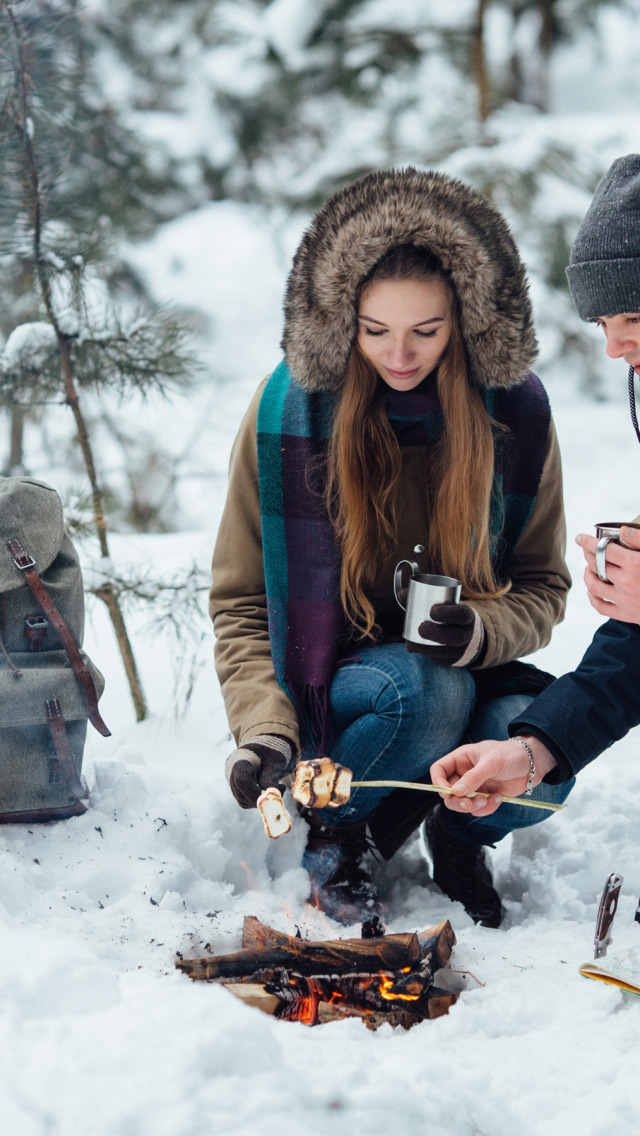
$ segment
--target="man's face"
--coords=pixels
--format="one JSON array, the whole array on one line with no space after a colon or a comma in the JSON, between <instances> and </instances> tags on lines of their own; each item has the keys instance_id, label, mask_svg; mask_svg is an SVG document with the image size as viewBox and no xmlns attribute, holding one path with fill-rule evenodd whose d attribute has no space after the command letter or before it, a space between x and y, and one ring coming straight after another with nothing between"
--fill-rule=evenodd
<instances>
[{"instance_id":1,"label":"man's face","mask_svg":"<svg viewBox=\"0 0 640 1136\"><path fill-rule=\"evenodd\" d=\"M625 313L617 315L599 318L594 321L603 329L606 339L606 354L613 359L624 358L628 365L633 367L637 375L640 375L640 313Z\"/></svg>"}]
</instances>

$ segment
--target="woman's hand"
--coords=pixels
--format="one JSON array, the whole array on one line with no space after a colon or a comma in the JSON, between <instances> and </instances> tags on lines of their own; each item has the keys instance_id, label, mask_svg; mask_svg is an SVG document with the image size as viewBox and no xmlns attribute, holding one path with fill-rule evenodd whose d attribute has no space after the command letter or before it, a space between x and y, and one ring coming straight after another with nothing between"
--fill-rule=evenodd
<instances>
[{"instance_id":1,"label":"woman's hand","mask_svg":"<svg viewBox=\"0 0 640 1136\"><path fill-rule=\"evenodd\" d=\"M518 742L511 739L506 741L487 740L462 746L441 758L431 766L430 774L433 785L454 789L455 795L443 795L445 805L452 810L476 816L486 816L496 811L502 802L503 796L518 796L524 793L530 771L530 763L525 748ZM533 784L537 785L556 764L555 758L538 738L523 736L533 752L536 771ZM468 797L471 792L489 793L491 797Z\"/></svg>"},{"instance_id":2,"label":"woman's hand","mask_svg":"<svg viewBox=\"0 0 640 1136\"><path fill-rule=\"evenodd\" d=\"M612 540L606 547L606 573L611 583L601 580L596 573L595 558L597 538L586 534L579 534L575 541L583 550L587 564L584 577L591 605L602 615L625 622L640 624L640 530L622 527L620 531L621 538L632 547L626 548Z\"/></svg>"},{"instance_id":3,"label":"woman's hand","mask_svg":"<svg viewBox=\"0 0 640 1136\"><path fill-rule=\"evenodd\" d=\"M247 740L229 756L226 762L225 771L233 796L242 809L256 808L259 796L268 788L278 788L282 794L284 787L280 782L291 762L293 754L293 747L287 739L277 735L259 735Z\"/></svg>"},{"instance_id":4,"label":"woman's hand","mask_svg":"<svg viewBox=\"0 0 640 1136\"><path fill-rule=\"evenodd\" d=\"M484 627L477 612L466 603L442 603L431 606L430 619L419 624L418 631L422 639L434 641L423 645L406 641L408 649L413 652L427 655L433 661L445 666L466 666L471 664L479 655L484 643Z\"/></svg>"}]
</instances>

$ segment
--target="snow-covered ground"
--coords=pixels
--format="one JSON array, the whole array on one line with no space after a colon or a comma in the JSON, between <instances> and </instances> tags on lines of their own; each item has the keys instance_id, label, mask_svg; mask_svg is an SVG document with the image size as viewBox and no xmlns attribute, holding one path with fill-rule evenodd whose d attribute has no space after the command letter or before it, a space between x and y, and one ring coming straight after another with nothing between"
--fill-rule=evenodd
<instances>
[{"instance_id":1,"label":"snow-covered ground","mask_svg":"<svg viewBox=\"0 0 640 1136\"><path fill-rule=\"evenodd\" d=\"M458 938L451 965L465 990L449 1016L404 1033L385 1027L372 1035L356 1020L315 1028L276 1022L213 986L194 984L174 971L175 956L237 949L244 914L255 914L281 929L321 937L346 933L305 904L306 877L299 865L304 825L276 844L267 841L257 814L239 811L223 781L223 761L231 746L207 642L187 718L176 721L172 707L174 672L169 646L153 635L139 638L140 661L153 716L135 726L109 627L101 611L92 607L86 646L109 677L102 710L114 733L108 741L91 732L85 768L93 796L86 816L51 826L4 826L0 831L0 1091L5 1131L13 1136L208 1136L213 1133L322 1134L444 1132L453 1136L635 1132L640 1119L634 1072L640 1001L578 975L578 965L590 957L597 901L607 873L615 869L626 877L615 927L615 948L638 943L640 929L632 920L640 882L637 852L638 736L631 735L584 772L565 812L499 846L493 861L509 915L500 931L478 928L430 884L417 840L379 872L391 930L420 929L449 916ZM569 531L574 533L603 518L636 513L639 453L623 404L559 406L557 417L566 470ZM539 662L562 671L576 662L598 622L583 596L579 551L570 541L569 554L576 579L567 617ZM120 539L115 555L175 565L185 556L184 535ZM193 535L191 550L203 562L208 558L225 487L221 478L211 496L207 530Z\"/></svg>"},{"instance_id":2,"label":"snow-covered ground","mask_svg":"<svg viewBox=\"0 0 640 1136\"><path fill-rule=\"evenodd\" d=\"M86 816L51 826L4 826L0 831L0 1097L5 1132L18 1136L199 1136L260 1133L266 1136L417 1132L488 1136L635 1133L640 1119L635 1077L635 1044L640 1034L640 1001L578 975L578 965L590 957L597 901L608 872L619 870L626 877L615 927L615 948L638 943L640 928L632 919L640 883L637 851L638 736L631 735L584 772L565 812L505 842L493 853L496 875L509 915L500 931L478 928L430 884L417 840L378 872L392 931L420 929L449 916L458 938L451 966L465 991L448 1016L405 1033L384 1027L373 1035L356 1019L314 1029L277 1022L213 986L194 984L174 970L175 956L237 949L244 914L255 914L281 929L319 937L346 933L305 904L306 876L299 864L305 834L301 822L277 844L267 841L257 814L240 812L223 781L223 761L232 746L211 661L211 637L203 611L203 644L187 717L175 717L175 653L171 643L134 625L144 683L154 713L146 723L135 725L109 625L101 609L91 607L86 647L108 676L102 711L114 734L108 741L90 732L85 769L93 794ZM114 543L116 559L173 566L208 561L224 496L228 447L252 386L277 357L279 267L274 264L257 278L242 311L236 295L245 269L226 276L225 347L255 343L255 373L231 355L222 411L210 413L210 443L218 475L199 483L191 504L202 528L190 536L120 537ZM610 374L621 395L609 403L580 402L569 390L557 393L556 416L565 465L569 534L590 529L595 521L637 514L640 455L622 398L626 369L620 364ZM576 664L599 620L585 600L579 551L570 539L569 556L575 579L566 621L536 661L559 672ZM256 289L272 311L250 325ZM220 233L233 225L226 206Z\"/></svg>"},{"instance_id":3,"label":"snow-covered ground","mask_svg":"<svg viewBox=\"0 0 640 1136\"><path fill-rule=\"evenodd\" d=\"M175 957L238 949L243 915L254 914L282 930L320 938L348 933L305 904L307 878L299 863L306 833L301 822L280 842L268 842L257 814L240 811L225 784L222 765L232 746L212 662L212 636L203 607L199 653L178 667L175 644L133 616L132 629L152 716L136 725L105 611L91 605L85 646L108 678L101 709L114 734L107 741L90 731L84 766L92 794L87 815L55 825L0 827L0 1117L7 1136L294 1136L377 1136L384 1133L459 1136L634 1136L640 1126L636 1079L640 1000L579 976L578 967L591 956L597 901L608 873L622 872L624 884L614 931L614 950L640 943L640 927L632 920L640 888L637 842L640 769L637 731L584 771L564 813L502 842L492 859L508 915L499 931L480 928L431 885L417 839L377 872L392 932L424 928L448 916L459 939L450 966L464 992L448 1016L404 1032L385 1027L372 1034L356 1019L312 1029L271 1019L214 986L194 984L174 970ZM114 560L171 569L209 561L225 492L225 473L232 437L255 385L278 360L281 297L287 266L306 218L277 218L252 207L217 202L167 226L147 247L129 252L158 297L209 313L212 323L207 365L212 378L172 408L131 406L132 419L191 455L180 489L186 533L113 538ZM554 375L550 388L564 461L572 589L566 619L536 662L559 673L576 665L599 621L584 597L581 554L571 537L603 519L631 518L640 512L640 452L625 408L625 364L606 364L594 330L594 349L611 401L598 404L579 396L579 375ZM607 155L632 150L640 120L618 119L610 126L576 112L573 62L562 74L560 136L597 138ZM192 663L195 683L186 716L180 710ZM34 473L56 481L56 471L31 466ZM617 112L626 106L616 86Z\"/></svg>"}]
</instances>

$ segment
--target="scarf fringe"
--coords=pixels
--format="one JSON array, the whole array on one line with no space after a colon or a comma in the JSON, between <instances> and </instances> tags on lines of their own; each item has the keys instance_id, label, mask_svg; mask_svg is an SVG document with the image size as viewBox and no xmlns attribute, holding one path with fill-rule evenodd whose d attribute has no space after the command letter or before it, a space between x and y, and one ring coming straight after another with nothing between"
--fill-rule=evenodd
<instances>
[{"instance_id":1,"label":"scarf fringe","mask_svg":"<svg viewBox=\"0 0 640 1136\"><path fill-rule=\"evenodd\" d=\"M315 755L324 756L330 741L329 704L329 686L295 683L288 683L287 688L298 715L301 747L305 751L310 751Z\"/></svg>"}]
</instances>

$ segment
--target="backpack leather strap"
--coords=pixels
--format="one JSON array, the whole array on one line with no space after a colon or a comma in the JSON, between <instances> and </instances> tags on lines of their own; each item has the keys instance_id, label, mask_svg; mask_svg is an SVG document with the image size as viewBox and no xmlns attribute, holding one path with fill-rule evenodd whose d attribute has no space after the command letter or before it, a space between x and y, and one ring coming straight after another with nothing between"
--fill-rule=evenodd
<instances>
[{"instance_id":1,"label":"backpack leather strap","mask_svg":"<svg viewBox=\"0 0 640 1136\"><path fill-rule=\"evenodd\" d=\"M88 797L88 792L80 780L70 746L66 729L66 725L57 698L52 698L46 701L46 707L47 719L57 757L64 777L68 787L78 799Z\"/></svg>"},{"instance_id":2,"label":"backpack leather strap","mask_svg":"<svg viewBox=\"0 0 640 1136\"><path fill-rule=\"evenodd\" d=\"M76 678L82 689L87 706L89 720L99 733L106 737L112 735L99 713L97 692L91 674L82 657L72 634L49 594L36 570L35 561L24 549L19 540L14 538L6 543L16 566L24 577L34 597L40 605L61 639Z\"/></svg>"}]
</instances>

